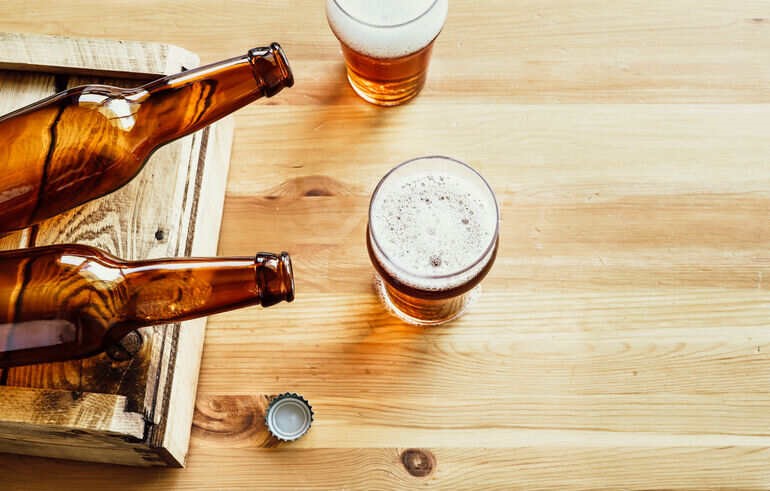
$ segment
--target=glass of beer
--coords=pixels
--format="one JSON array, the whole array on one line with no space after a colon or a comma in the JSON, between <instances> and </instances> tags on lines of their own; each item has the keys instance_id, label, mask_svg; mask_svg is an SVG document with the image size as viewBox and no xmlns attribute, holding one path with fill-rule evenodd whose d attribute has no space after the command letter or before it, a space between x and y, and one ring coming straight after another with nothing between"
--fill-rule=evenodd
<instances>
[{"instance_id":1,"label":"glass of beer","mask_svg":"<svg viewBox=\"0 0 770 491\"><path fill-rule=\"evenodd\" d=\"M375 283L381 299L390 312L405 322L420 325L438 325L452 320L461 315L479 292L479 284L489 271L497 254L499 213L496 198L491 188L481 175L465 163L444 156L429 156L406 161L390 171L378 184L371 198L367 234L368 252L376 272Z\"/></svg>"},{"instance_id":2,"label":"glass of beer","mask_svg":"<svg viewBox=\"0 0 770 491\"><path fill-rule=\"evenodd\" d=\"M448 9L448 0L327 0L326 10L328 22L335 36L339 39L346 64L349 82L357 94L367 101L378 105L391 106L404 103L417 95L425 83L433 43L444 25Z\"/></svg>"}]
</instances>

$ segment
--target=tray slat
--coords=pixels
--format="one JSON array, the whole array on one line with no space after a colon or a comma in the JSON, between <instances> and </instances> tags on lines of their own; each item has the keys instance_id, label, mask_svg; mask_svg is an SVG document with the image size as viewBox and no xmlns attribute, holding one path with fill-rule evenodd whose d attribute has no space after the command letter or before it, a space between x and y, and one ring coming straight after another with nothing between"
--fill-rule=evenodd
<instances>
[{"instance_id":1,"label":"tray slat","mask_svg":"<svg viewBox=\"0 0 770 491\"><path fill-rule=\"evenodd\" d=\"M15 33L0 33L0 68L7 70L28 71L50 73L62 73L68 75L109 76L133 79L153 78L178 72L181 67L189 68L197 66L199 62L197 55L176 46L157 43L145 42L74 38L56 36Z\"/></svg>"}]
</instances>

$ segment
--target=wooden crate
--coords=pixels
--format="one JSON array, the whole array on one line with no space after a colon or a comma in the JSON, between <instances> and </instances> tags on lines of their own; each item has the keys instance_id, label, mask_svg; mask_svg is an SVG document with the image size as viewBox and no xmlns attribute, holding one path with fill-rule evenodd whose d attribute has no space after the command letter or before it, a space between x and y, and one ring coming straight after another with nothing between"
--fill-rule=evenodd
<instances>
[{"instance_id":1,"label":"wooden crate","mask_svg":"<svg viewBox=\"0 0 770 491\"><path fill-rule=\"evenodd\" d=\"M85 360L0 370L0 451L51 457L144 466L183 466L188 446L206 319L140 330L143 341L140 352L130 361L118 363L103 355ZM58 243L84 243L103 248L125 259L183 256L204 256L216 254L233 131L232 118L227 119L157 150L140 174L129 185L110 195L53 218L37 226L0 238L0 248L8 249ZM178 47L161 44L9 34L0 34L0 115L67 88L88 83L103 83L127 87L198 65L197 56Z\"/></svg>"}]
</instances>

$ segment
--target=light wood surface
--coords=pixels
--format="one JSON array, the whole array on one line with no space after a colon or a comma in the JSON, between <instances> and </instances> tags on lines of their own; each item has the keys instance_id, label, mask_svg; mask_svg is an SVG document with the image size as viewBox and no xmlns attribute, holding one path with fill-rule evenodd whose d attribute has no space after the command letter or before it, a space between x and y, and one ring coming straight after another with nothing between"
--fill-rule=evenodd
<instances>
[{"instance_id":1,"label":"light wood surface","mask_svg":"<svg viewBox=\"0 0 770 491\"><path fill-rule=\"evenodd\" d=\"M273 40L283 44L295 73L296 87L238 112L219 251L223 255L287 249L295 260L297 291L295 303L265 310L247 309L212 317L207 331L188 466L185 470L133 469L11 456L0 456L0 473L9 489L97 489L119 483L123 489L549 489L766 489L770 487L770 221L770 10L766 1L452 1L447 25L437 41L427 88L412 104L388 110L366 105L347 87L337 43L326 24L321 1L161 1L7 1L0 29L166 42L188 48L207 63ZM444 153L470 162L490 180L502 206L501 248L479 303L464 319L443 328L425 329L404 326L383 313L374 296L364 238L367 198L379 178L394 164L420 154ZM292 445L277 445L266 437L262 419L268 396L285 391L301 391L311 402L318 416L308 436Z\"/></svg>"},{"instance_id":2,"label":"light wood surface","mask_svg":"<svg viewBox=\"0 0 770 491\"><path fill-rule=\"evenodd\" d=\"M70 362L27 366L0 371L0 451L132 465L183 465L188 448L206 320L200 319L179 324L139 330L143 342L137 356L119 363L104 355ZM233 131L232 117L157 150L134 180L116 192L45 221L29 229L3 237L0 246L10 248L73 242L94 245L127 260L187 255L205 256L216 255ZM69 87L93 83L132 87L155 78L197 66L198 56L179 47L154 43L127 42L21 34L0 34L0 114L8 112Z\"/></svg>"}]
</instances>

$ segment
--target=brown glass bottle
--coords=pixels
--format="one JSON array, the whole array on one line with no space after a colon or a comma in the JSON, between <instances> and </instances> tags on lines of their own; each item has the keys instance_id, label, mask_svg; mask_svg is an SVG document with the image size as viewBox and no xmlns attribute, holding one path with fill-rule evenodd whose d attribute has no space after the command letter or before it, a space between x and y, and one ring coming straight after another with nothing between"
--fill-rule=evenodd
<instances>
[{"instance_id":1,"label":"brown glass bottle","mask_svg":"<svg viewBox=\"0 0 770 491\"><path fill-rule=\"evenodd\" d=\"M162 145L202 128L256 99L273 96L285 87L293 86L293 77L286 59L279 45L275 43L266 48L254 48L245 55L166 77L137 88L126 89L102 85L89 85L72 88L1 117L0 124L0 233L25 227L116 190L130 181L141 169L152 152Z\"/></svg>"},{"instance_id":2,"label":"brown glass bottle","mask_svg":"<svg viewBox=\"0 0 770 491\"><path fill-rule=\"evenodd\" d=\"M288 254L258 253L256 257L182 258L135 261L124 261L96 248L82 245L55 245L0 253L0 368L36 363L83 358L100 353L137 328L191 319L251 305L270 306L282 301L292 301L294 296L293 272Z\"/></svg>"}]
</instances>

